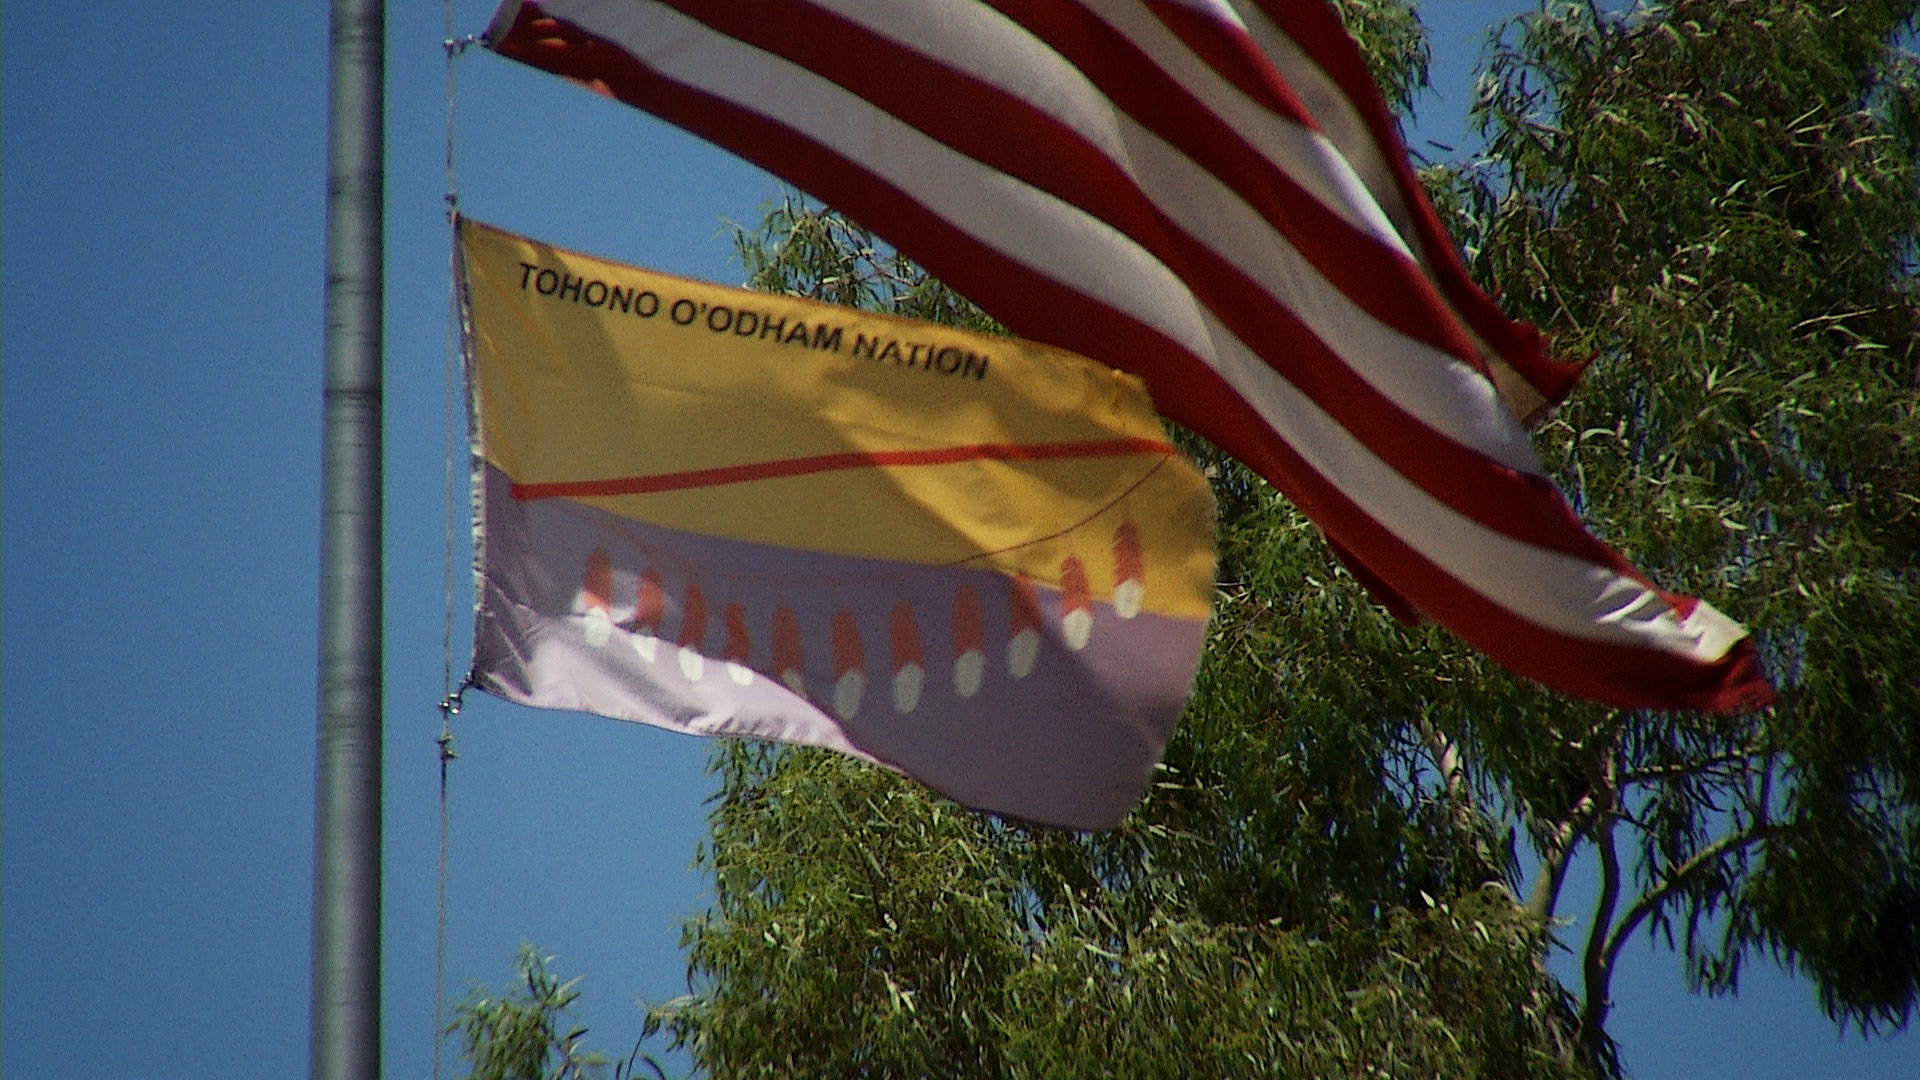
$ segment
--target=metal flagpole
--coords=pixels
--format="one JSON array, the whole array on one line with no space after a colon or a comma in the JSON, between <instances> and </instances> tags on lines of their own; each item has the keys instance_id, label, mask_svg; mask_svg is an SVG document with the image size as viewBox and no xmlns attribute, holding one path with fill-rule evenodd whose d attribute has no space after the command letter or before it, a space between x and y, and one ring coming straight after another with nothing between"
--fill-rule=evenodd
<instances>
[{"instance_id":1,"label":"metal flagpole","mask_svg":"<svg viewBox=\"0 0 1920 1080\"><path fill-rule=\"evenodd\" d=\"M382 381L384 0L332 0L326 238L323 486L310 1065L311 1080L377 1080L380 1070L380 953L382 681Z\"/></svg>"}]
</instances>

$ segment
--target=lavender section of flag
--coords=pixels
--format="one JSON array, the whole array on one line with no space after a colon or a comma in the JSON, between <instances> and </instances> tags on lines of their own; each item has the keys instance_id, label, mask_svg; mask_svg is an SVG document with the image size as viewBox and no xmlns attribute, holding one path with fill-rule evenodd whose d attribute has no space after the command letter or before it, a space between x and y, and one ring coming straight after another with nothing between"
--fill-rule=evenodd
<instances>
[{"instance_id":1,"label":"lavender section of flag","mask_svg":"<svg viewBox=\"0 0 1920 1080\"><path fill-rule=\"evenodd\" d=\"M1086 829L1116 825L1137 799L1184 706L1204 636L1205 622L1142 613L1123 619L1106 603L1075 601L1052 588L1034 587L1023 604L1015 581L997 572L820 554L655 527L564 499L518 502L505 475L487 465L475 653L477 685L508 700L643 722L695 734L757 737L834 749L890 765L966 805L1038 822Z\"/></svg>"}]
</instances>

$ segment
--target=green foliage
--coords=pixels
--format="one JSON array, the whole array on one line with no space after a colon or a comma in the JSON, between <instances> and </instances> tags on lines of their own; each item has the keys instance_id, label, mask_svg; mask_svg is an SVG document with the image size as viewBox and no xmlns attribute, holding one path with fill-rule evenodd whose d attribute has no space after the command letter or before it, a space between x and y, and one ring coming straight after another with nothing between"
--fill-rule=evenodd
<instances>
[{"instance_id":1,"label":"green foliage","mask_svg":"<svg viewBox=\"0 0 1920 1080\"><path fill-rule=\"evenodd\" d=\"M1096 836L1027 829L956 808L906 780L831 754L734 744L716 751L724 787L705 861L715 875L717 907L688 926L697 991L654 1014L711 1075L1142 1076L1581 1075L1568 1005L1538 967L1539 930L1498 887L1460 890L1452 899L1390 905L1356 892L1311 905L1284 881L1249 883L1248 877L1310 877L1314 869L1260 853L1213 786L1187 771L1204 739L1184 736L1148 803L1121 830ZM1266 799L1253 787L1240 793L1285 818L1291 848L1315 852L1323 868L1341 855L1367 862L1367 849L1397 849L1410 825L1396 812L1356 827L1294 808L1322 801L1295 780L1290 799ZM1238 772L1265 771L1271 748L1258 733L1241 741Z\"/></svg>"},{"instance_id":2,"label":"green foliage","mask_svg":"<svg viewBox=\"0 0 1920 1080\"><path fill-rule=\"evenodd\" d=\"M1505 285L1509 308L1556 334L1563 349L1595 358L1583 389L1542 433L1542 452L1597 530L1666 585L1700 593L1750 623L1782 692L1779 708L1746 718L1615 716L1587 709L1553 722L1557 746L1543 754L1534 710L1460 728L1490 785L1513 798L1552 868L1583 840L1596 845L1607 885L1584 952L1589 1026L1602 1023L1613 956L1640 923L1682 948L1696 986L1733 990L1744 958L1768 952L1814 978L1829 1014L1867 1029L1907 1022L1920 981L1920 619L1920 305L1915 258L1920 232L1920 68L1888 44L1914 31L1916 4L1684 0L1609 15L1584 4L1556 4L1507 28L1480 89L1479 117L1490 148L1454 188L1480 275ZM1557 881L1543 882L1539 911L1552 912Z\"/></svg>"},{"instance_id":3,"label":"green foliage","mask_svg":"<svg viewBox=\"0 0 1920 1080\"><path fill-rule=\"evenodd\" d=\"M715 875L716 905L686 929L695 992L652 1012L648 1033L662 1029L711 1075L1124 1076L1599 1075L1615 1069L1610 1054L1577 1044L1573 1003L1542 969L1543 925L1514 905L1504 885L1510 854L1473 805L1459 773L1435 769L1422 688L1435 679L1423 656L1446 638L1400 626L1377 611L1327 553L1314 528L1249 472L1196 439L1183 437L1218 492L1221 587L1194 698L1144 803L1122 828L1095 836L1037 830L959 809L906 780L832 754L730 743L714 750L722 791L700 862ZM789 197L738 243L753 286L991 330L991 321L846 219ZM1403 7L1363 6L1382 25L1418 28Z\"/></svg>"},{"instance_id":4,"label":"green foliage","mask_svg":"<svg viewBox=\"0 0 1920 1080\"><path fill-rule=\"evenodd\" d=\"M1481 279L1503 285L1509 308L1593 362L1587 382L1538 434L1541 453L1595 529L1668 588L1700 594L1752 626L1782 694L1776 709L1735 717L1618 712L1557 698L1500 670L1441 631L1397 625L1331 559L1313 526L1236 463L1184 436L1219 496L1220 588L1195 695L1144 802L1121 828L1096 836L1035 829L962 810L889 773L827 753L719 743L712 763L723 783L700 861L715 877L715 906L687 926L693 992L647 1018L713 1076L1607 1076L1621 1069L1604 1027L1619 950L1643 928L1680 951L1695 986L1731 991L1746 958L1774 956L1810 976L1834 1018L1872 1030L1908 1021L1920 977L1920 355L1916 262L1920 260L1920 75L1889 43L1913 32L1916 1L1818 4L1777 0L1684 0L1621 12L1556 2L1504 30L1479 95L1486 160L1431 176ZM992 330L992 321L849 221L794 198L738 240L756 287ZM536 1071L570 1059L573 1038L530 1023L572 1000L539 966L514 1008L482 998L462 1010L470 1048L501 1041ZM1389 99L1405 108L1425 79L1419 23L1399 0L1351 0L1341 5ZM1561 895L1573 859L1592 857L1600 883L1588 907ZM1544 968L1556 937L1580 959L1568 989Z\"/></svg>"},{"instance_id":5,"label":"green foliage","mask_svg":"<svg viewBox=\"0 0 1920 1080\"><path fill-rule=\"evenodd\" d=\"M463 1056L472 1068L466 1080L579 1080L606 1075L609 1062L604 1055L583 1049L580 1042L587 1028L570 1026L561 1034L568 1010L579 996L578 978L562 982L547 969L555 958L524 944L515 957L516 984L497 995L477 988L455 1007L456 1019L447 1032L463 1036ZM637 1051L633 1057L613 1065L613 1080L630 1080L638 1063L645 1063L659 1076L660 1068Z\"/></svg>"},{"instance_id":6,"label":"green foliage","mask_svg":"<svg viewBox=\"0 0 1920 1080\"><path fill-rule=\"evenodd\" d=\"M745 269L747 287L778 294L810 298L849 307L878 311L988 333L1004 333L1004 329L964 298L879 241L870 231L838 214L823 211L791 193L777 206L769 209L755 232L735 227L735 247Z\"/></svg>"},{"instance_id":7,"label":"green foliage","mask_svg":"<svg viewBox=\"0 0 1920 1080\"><path fill-rule=\"evenodd\" d=\"M1427 76L1430 54L1425 31L1413 7L1402 0L1334 0L1334 5L1367 62L1369 69L1389 106L1402 115L1412 114L1417 96L1429 85Z\"/></svg>"}]
</instances>

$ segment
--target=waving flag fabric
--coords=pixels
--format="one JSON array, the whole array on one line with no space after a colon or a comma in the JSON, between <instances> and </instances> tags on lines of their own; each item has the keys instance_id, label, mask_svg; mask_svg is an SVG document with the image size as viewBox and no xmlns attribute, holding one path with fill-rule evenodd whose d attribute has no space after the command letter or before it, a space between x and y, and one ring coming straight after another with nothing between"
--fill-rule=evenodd
<instances>
[{"instance_id":1,"label":"waving flag fabric","mask_svg":"<svg viewBox=\"0 0 1920 1080\"><path fill-rule=\"evenodd\" d=\"M1743 629L1702 601L1664 593L1585 529L1536 461L1522 423L1565 393L1577 371L1549 361L1533 331L1509 321L1471 284L1413 177L1391 120L1335 15L1317 0L723 0L509 0L488 34L493 50L581 82L706 137L848 212L1019 332L1143 376L1158 408L1254 467L1309 514L1360 578L1399 615L1432 617L1514 670L1569 693L1621 706L1738 709L1770 698Z\"/></svg>"},{"instance_id":2,"label":"waving flag fabric","mask_svg":"<svg viewBox=\"0 0 1920 1080\"><path fill-rule=\"evenodd\" d=\"M891 765L965 804L1039 822L1085 828L1116 825L1139 795L1184 705L1204 638L1213 586L1212 503L1206 480L1169 445L1139 380L1049 347L678 279L589 258L466 221L461 228L481 521L474 676L479 687L519 703L585 711L697 733L753 736L831 748Z\"/></svg>"}]
</instances>

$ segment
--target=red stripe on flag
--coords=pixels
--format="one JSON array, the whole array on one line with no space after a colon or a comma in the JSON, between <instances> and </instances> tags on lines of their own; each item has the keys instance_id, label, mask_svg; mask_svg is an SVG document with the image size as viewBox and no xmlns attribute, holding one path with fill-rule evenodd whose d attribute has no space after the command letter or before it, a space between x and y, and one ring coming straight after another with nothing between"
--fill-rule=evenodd
<instances>
[{"instance_id":1,"label":"red stripe on flag","mask_svg":"<svg viewBox=\"0 0 1920 1080\"><path fill-rule=\"evenodd\" d=\"M975 460L1032 461L1150 454L1164 456L1176 452L1169 442L1137 438L1042 444L978 444L922 450L845 452L746 464L622 478L513 484L512 497L522 500L599 497L664 492L871 467L905 467L955 464Z\"/></svg>"},{"instance_id":2,"label":"red stripe on flag","mask_svg":"<svg viewBox=\"0 0 1920 1080\"><path fill-rule=\"evenodd\" d=\"M1146 7L1199 57L1251 99L1293 123L1312 124L1313 120L1290 86L1280 79L1256 44L1245 33L1229 33L1220 20L1176 0L1145 0Z\"/></svg>"}]
</instances>

